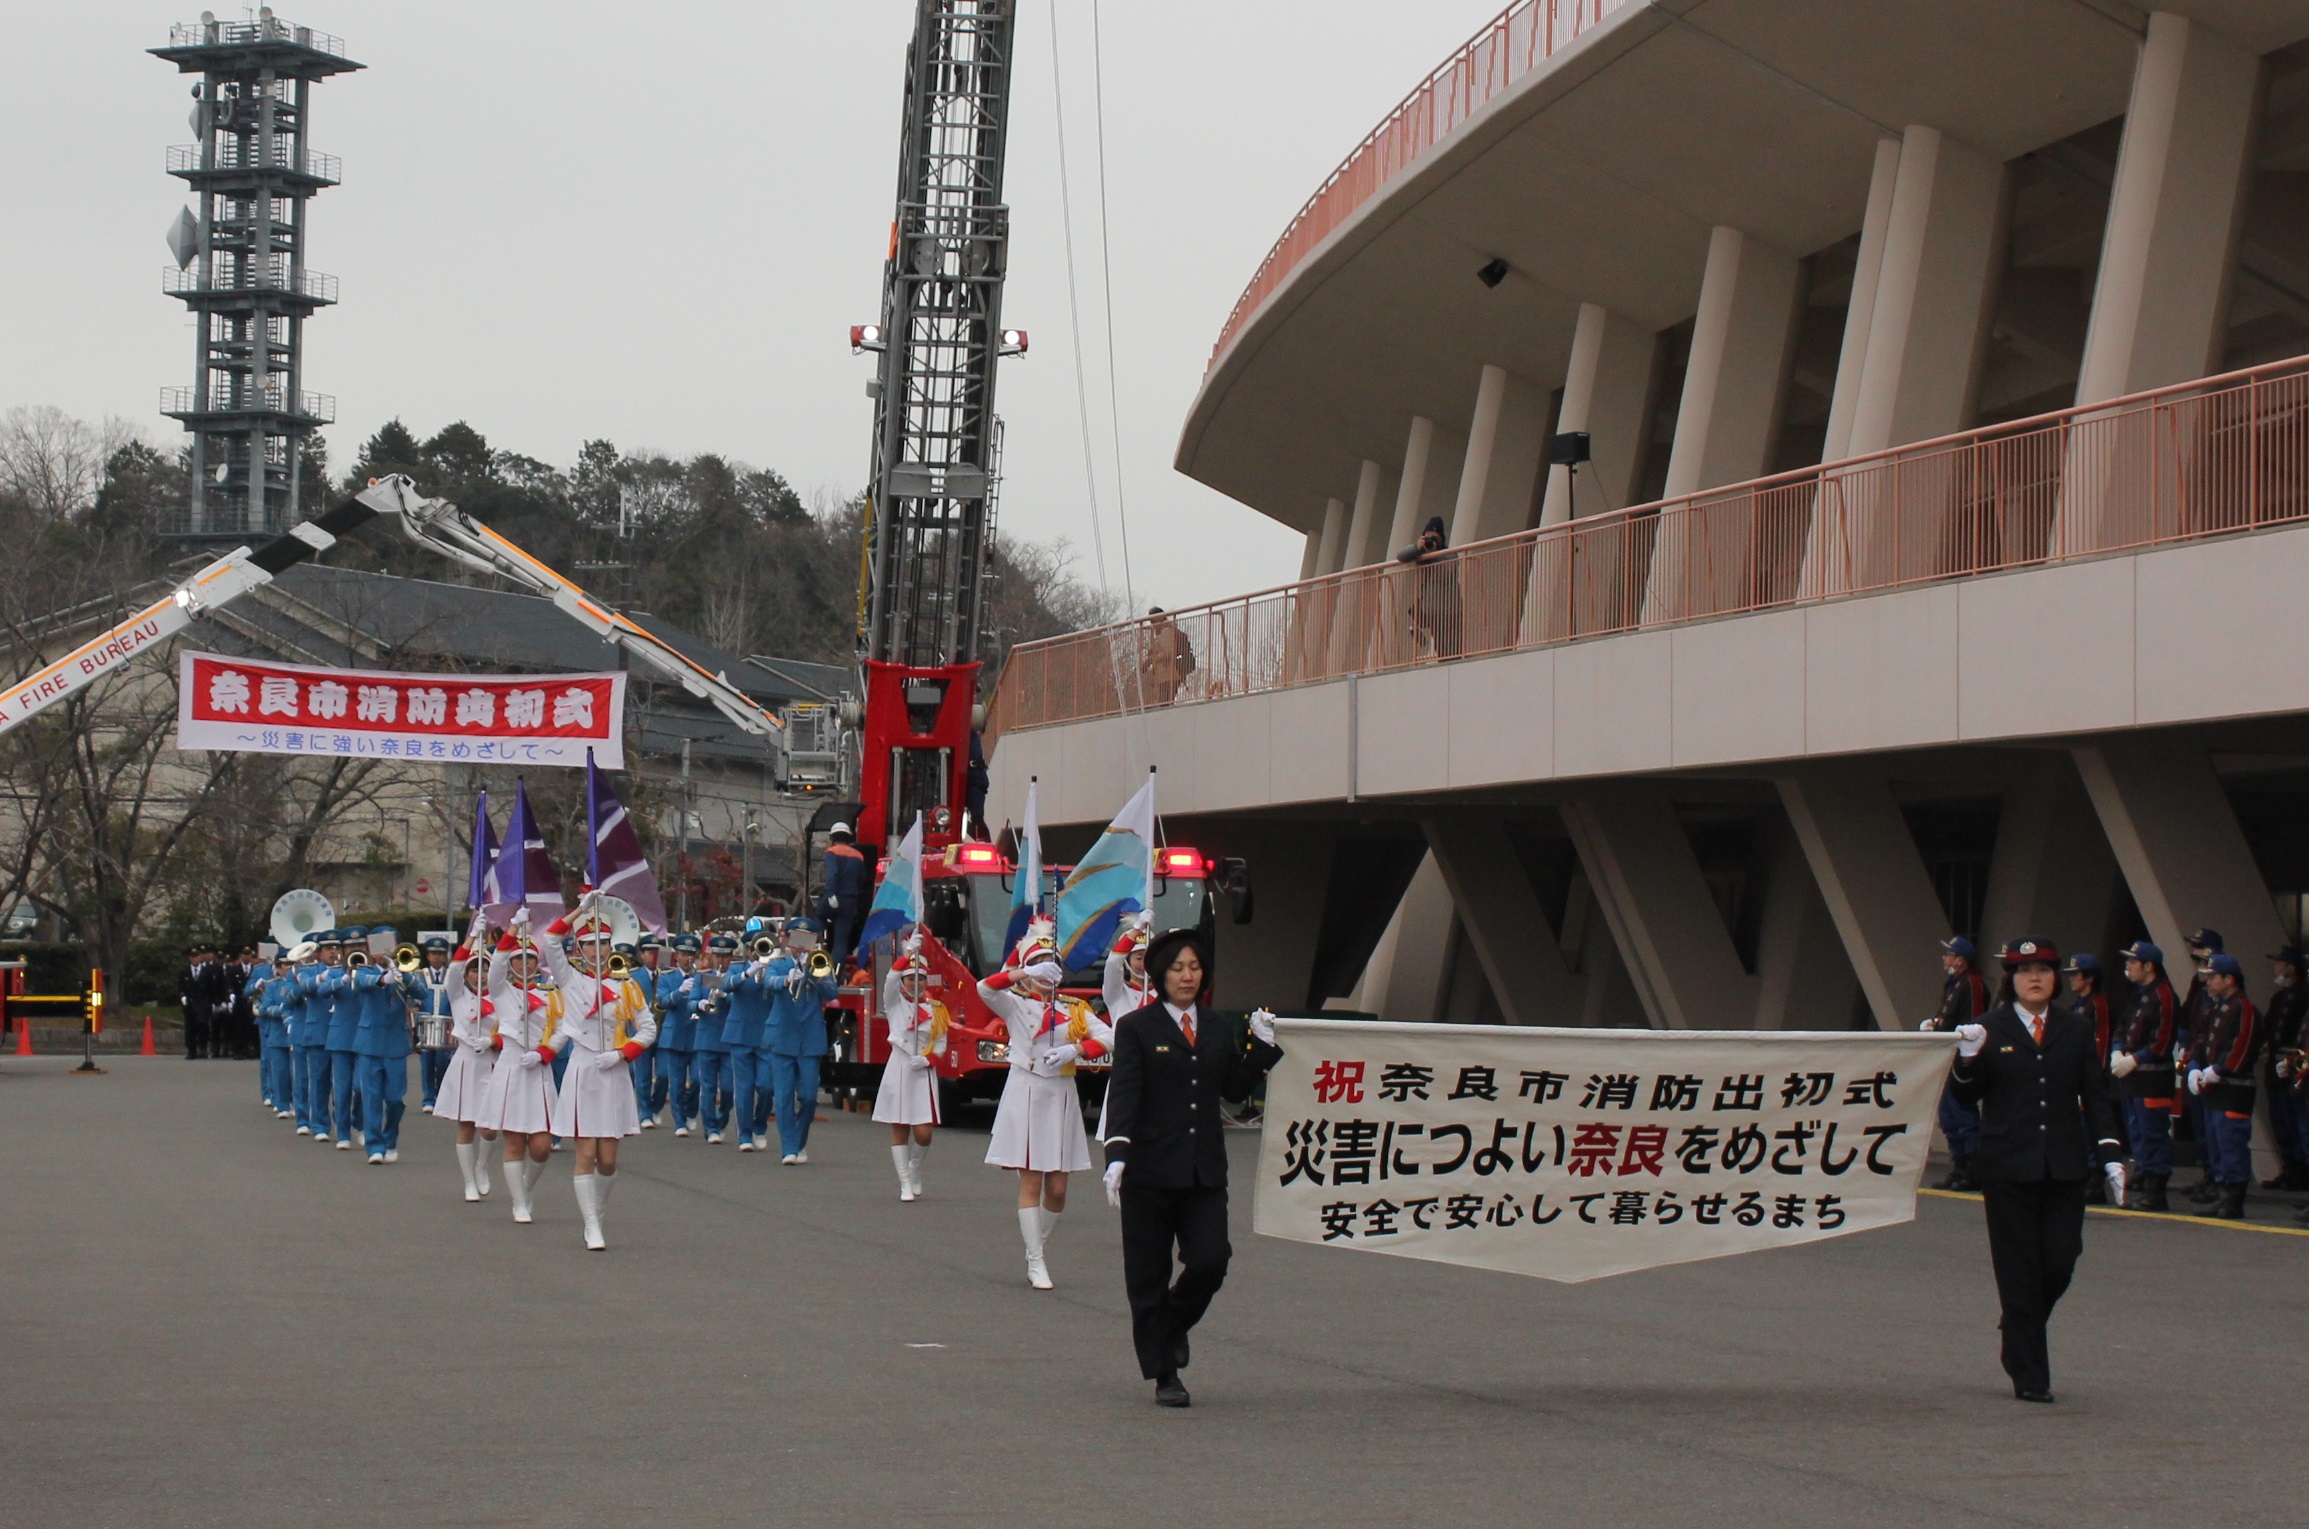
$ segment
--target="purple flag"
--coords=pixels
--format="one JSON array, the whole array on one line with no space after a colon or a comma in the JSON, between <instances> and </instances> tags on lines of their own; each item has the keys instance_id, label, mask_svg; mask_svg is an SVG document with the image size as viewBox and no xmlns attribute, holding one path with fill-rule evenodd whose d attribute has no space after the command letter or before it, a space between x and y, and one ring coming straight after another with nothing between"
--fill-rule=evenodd
<instances>
[{"instance_id":1,"label":"purple flag","mask_svg":"<svg viewBox=\"0 0 2309 1529\"><path fill-rule=\"evenodd\" d=\"M617 896L630 904L646 928L663 935L668 927L662 898L635 831L622 802L596 766L589 749L587 762L588 840L588 884L604 895Z\"/></svg>"},{"instance_id":2,"label":"purple flag","mask_svg":"<svg viewBox=\"0 0 2309 1529\"><path fill-rule=\"evenodd\" d=\"M478 795L473 836L467 907L477 909L500 901L495 888L495 862L499 845L488 815L486 790Z\"/></svg>"},{"instance_id":3,"label":"purple flag","mask_svg":"<svg viewBox=\"0 0 2309 1529\"><path fill-rule=\"evenodd\" d=\"M500 924L507 922L518 907L528 906L534 918L549 922L565 913L559 876L526 801L525 784L517 779L516 801L504 841L495 865L496 900L487 906L490 922Z\"/></svg>"}]
</instances>

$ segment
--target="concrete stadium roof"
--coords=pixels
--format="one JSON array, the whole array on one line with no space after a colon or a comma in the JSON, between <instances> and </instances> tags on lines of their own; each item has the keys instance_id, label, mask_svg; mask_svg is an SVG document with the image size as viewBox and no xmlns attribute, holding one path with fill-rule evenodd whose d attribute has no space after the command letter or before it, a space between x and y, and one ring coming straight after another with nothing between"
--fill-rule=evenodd
<instances>
[{"instance_id":1,"label":"concrete stadium roof","mask_svg":"<svg viewBox=\"0 0 2309 1529\"><path fill-rule=\"evenodd\" d=\"M1472 413L1480 367L1493 363L1549 386L1562 375L1580 302L1595 302L1659 329L1695 312L1711 227L1728 224L1801 257L1856 233L1862 221L1875 143L1913 123L1935 126L1998 158L2010 158L2123 114L2146 13L2114 0L1645 0L1617 10L1517 78L1379 189L1280 281L1217 354L1181 432L1177 469L1299 530L1320 526L1327 496L1351 496L1361 460L1398 461L1413 414L1464 431ZM2163 5L2262 54L2309 35L2309 0L2171 0ZM1496 257L1512 267L1505 282L1488 289L1474 273Z\"/></svg>"}]
</instances>

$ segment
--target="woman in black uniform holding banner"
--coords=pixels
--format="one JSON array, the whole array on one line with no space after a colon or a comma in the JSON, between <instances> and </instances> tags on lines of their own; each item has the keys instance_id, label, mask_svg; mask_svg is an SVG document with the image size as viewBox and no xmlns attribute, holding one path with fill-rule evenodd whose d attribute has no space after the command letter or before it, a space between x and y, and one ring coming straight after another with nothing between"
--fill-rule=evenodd
<instances>
[{"instance_id":1,"label":"woman in black uniform holding banner","mask_svg":"<svg viewBox=\"0 0 2309 1529\"><path fill-rule=\"evenodd\" d=\"M1240 1102L1283 1054L1274 1043L1273 1016L1262 1009L1251 1016L1249 1047L1238 1049L1230 1026L1208 1008L1210 963L1198 937L1177 929L1154 940L1145 967L1157 982L1160 999L1118 1019L1106 1109L1105 1188L1120 1209L1125 1275L1136 1349L1144 1377L1156 1382L1158 1405L1186 1408L1190 1399L1177 1374L1190 1357L1187 1336L1223 1283L1231 1253L1227 1232L1227 1154L1219 1108L1221 1097ZM1172 1282L1174 1247L1180 1272Z\"/></svg>"}]
</instances>

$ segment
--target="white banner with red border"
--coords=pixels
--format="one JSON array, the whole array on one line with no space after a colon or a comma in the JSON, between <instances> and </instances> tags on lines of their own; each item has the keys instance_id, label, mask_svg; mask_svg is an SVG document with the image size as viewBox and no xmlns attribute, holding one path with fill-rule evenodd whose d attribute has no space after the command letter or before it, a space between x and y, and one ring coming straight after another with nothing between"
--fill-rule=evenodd
<instances>
[{"instance_id":1,"label":"white banner with red border","mask_svg":"<svg viewBox=\"0 0 2309 1529\"><path fill-rule=\"evenodd\" d=\"M1281 1019L1276 1026L1285 1057L1269 1075L1253 1224L1256 1233L1337 1248L1427 1259L1573 1282L1669 1264L1797 1245L1910 1221L1954 1044L1951 1034L1596 1030Z\"/></svg>"},{"instance_id":2,"label":"white banner with red border","mask_svg":"<svg viewBox=\"0 0 2309 1529\"><path fill-rule=\"evenodd\" d=\"M542 675L454 675L335 669L251 661L186 650L180 657L178 749L450 763L583 767L589 748L602 769L621 769L625 675L619 672Z\"/></svg>"}]
</instances>

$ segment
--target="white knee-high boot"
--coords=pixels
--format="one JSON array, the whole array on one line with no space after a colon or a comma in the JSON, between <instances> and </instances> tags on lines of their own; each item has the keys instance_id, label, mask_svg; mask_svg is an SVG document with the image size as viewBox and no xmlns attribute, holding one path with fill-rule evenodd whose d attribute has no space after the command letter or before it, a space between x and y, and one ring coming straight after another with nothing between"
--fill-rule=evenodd
<instances>
[{"instance_id":1,"label":"white knee-high boot","mask_svg":"<svg viewBox=\"0 0 2309 1529\"><path fill-rule=\"evenodd\" d=\"M598 1176L592 1173L575 1174L572 1180L573 1190L580 1210L585 1244L588 1250L599 1251L606 1247L601 1231L599 1202L597 1190Z\"/></svg>"},{"instance_id":2,"label":"white knee-high boot","mask_svg":"<svg viewBox=\"0 0 2309 1529\"><path fill-rule=\"evenodd\" d=\"M512 1218L518 1224L530 1224L533 1219L530 1198L530 1186L526 1158L503 1162L503 1173L512 1203Z\"/></svg>"},{"instance_id":3,"label":"white knee-high boot","mask_svg":"<svg viewBox=\"0 0 2309 1529\"><path fill-rule=\"evenodd\" d=\"M901 1143L891 1146L891 1154L900 1189L901 1202L912 1202L916 1197L911 1171L912 1158L910 1144Z\"/></svg>"},{"instance_id":4,"label":"white knee-high boot","mask_svg":"<svg viewBox=\"0 0 2309 1529\"><path fill-rule=\"evenodd\" d=\"M467 1202L477 1202L481 1197L478 1181L480 1177L480 1151L478 1143L468 1142L455 1143L455 1148L463 1180L464 1198Z\"/></svg>"},{"instance_id":5,"label":"white knee-high boot","mask_svg":"<svg viewBox=\"0 0 2309 1529\"><path fill-rule=\"evenodd\" d=\"M1022 1207L1017 1212L1025 1250L1029 1283L1034 1289L1045 1290L1053 1288L1043 1256L1044 1230L1040 1207Z\"/></svg>"},{"instance_id":6,"label":"white knee-high boot","mask_svg":"<svg viewBox=\"0 0 2309 1529\"><path fill-rule=\"evenodd\" d=\"M1046 1250L1048 1241L1056 1226L1062 1213L1044 1208L1038 1207L1042 1240Z\"/></svg>"},{"instance_id":7,"label":"white knee-high boot","mask_svg":"<svg viewBox=\"0 0 2309 1529\"><path fill-rule=\"evenodd\" d=\"M911 1145L911 1162L913 1186L916 1197L920 1198L924 1193L922 1173L922 1165L930 1148L930 1143L916 1139Z\"/></svg>"}]
</instances>

